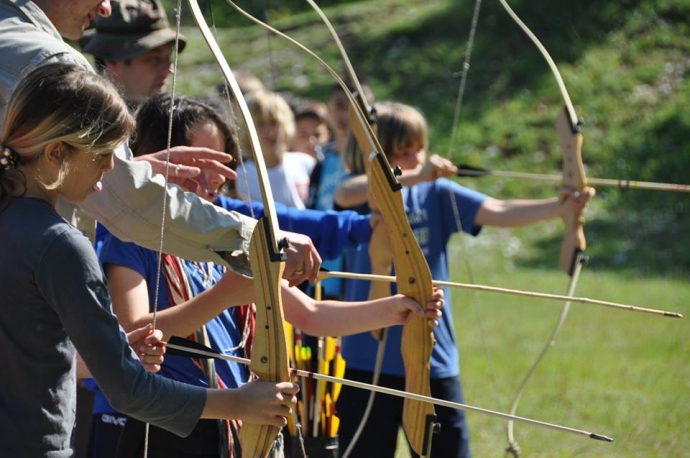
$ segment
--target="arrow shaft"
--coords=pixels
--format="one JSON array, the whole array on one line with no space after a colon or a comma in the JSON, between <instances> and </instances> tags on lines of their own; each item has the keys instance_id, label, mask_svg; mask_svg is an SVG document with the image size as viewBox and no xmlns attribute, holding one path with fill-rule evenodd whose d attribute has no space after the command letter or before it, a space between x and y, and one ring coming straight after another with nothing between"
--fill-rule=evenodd
<instances>
[{"instance_id":1,"label":"arrow shaft","mask_svg":"<svg viewBox=\"0 0 690 458\"><path fill-rule=\"evenodd\" d=\"M613 442L612 438L583 430L504 413L465 404L452 402L380 386L371 385L363 382L354 381L297 369L291 369L292 374L300 376L328 382L337 383L353 387L413 400L470 412L475 412L487 415L534 425L555 430L606 442ZM213 351L209 351L175 344L167 343L166 346L172 349L212 358L217 358L247 365L251 364L249 359L227 355Z\"/></svg>"},{"instance_id":2,"label":"arrow shaft","mask_svg":"<svg viewBox=\"0 0 690 458\"><path fill-rule=\"evenodd\" d=\"M633 312L638 312L677 318L681 318L684 316L677 312L668 311L646 308L636 306L581 297L571 297L564 295L543 293L489 286L434 280L432 282L434 286L439 286L456 287L469 290L498 293L541 299L546 299L575 302L625 310ZM396 278L391 276L328 271L330 272L319 272L319 278L341 278L371 281L396 282Z\"/></svg>"},{"instance_id":3,"label":"arrow shaft","mask_svg":"<svg viewBox=\"0 0 690 458\"><path fill-rule=\"evenodd\" d=\"M588 184L622 188L632 188L665 191L690 192L690 185L686 184L651 182L621 179L593 178L587 177ZM461 176L476 177L490 175L502 177L561 182L562 177L560 175L550 174L540 174L523 172L501 171L485 171L462 169L459 174Z\"/></svg>"}]
</instances>

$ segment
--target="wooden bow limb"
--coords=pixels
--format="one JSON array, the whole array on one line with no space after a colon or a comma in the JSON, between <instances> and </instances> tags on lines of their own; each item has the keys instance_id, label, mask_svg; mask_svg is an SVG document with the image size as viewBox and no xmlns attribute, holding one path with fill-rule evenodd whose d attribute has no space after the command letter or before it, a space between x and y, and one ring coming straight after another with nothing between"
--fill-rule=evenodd
<instances>
[{"instance_id":1,"label":"wooden bow limb","mask_svg":"<svg viewBox=\"0 0 690 458\"><path fill-rule=\"evenodd\" d=\"M482 285L435 280L432 281L433 286L445 287L452 287L483 292L489 292L543 299L568 301L619 309L634 312L639 312L675 318L683 318L682 314L677 312L653 309L618 303L568 295L562 295L512 289ZM358 274L354 273L333 271L323 271L319 273L318 277L323 279L330 278L341 278L381 282L396 282L396 277L384 275Z\"/></svg>"},{"instance_id":2,"label":"wooden bow limb","mask_svg":"<svg viewBox=\"0 0 690 458\"><path fill-rule=\"evenodd\" d=\"M595 185L622 188L629 188L664 191L690 192L690 184L682 184L640 181L635 180L623 179L592 178L588 176L587 180L589 184ZM457 165L457 171L456 176L461 177L478 177L491 176L509 178L550 181L562 181L562 175L506 171L500 171L485 169L464 164Z\"/></svg>"},{"instance_id":3,"label":"wooden bow limb","mask_svg":"<svg viewBox=\"0 0 690 458\"><path fill-rule=\"evenodd\" d=\"M274 201L258 136L247 105L237 82L206 22L196 0L187 0L193 15L204 38L220 68L245 120L250 137L252 154L256 165L265 212L265 216L258 223L251 238L250 247L250 258L256 292L256 334L253 340L250 368L252 372L262 380L278 382L290 381L287 343L284 325L284 317L280 290L282 274L285 266L285 257L284 250L289 244L286 239L277 241L278 227ZM240 431L240 441L243 455L253 457L267 457L281 429L275 426L246 424Z\"/></svg>"},{"instance_id":4,"label":"wooden bow limb","mask_svg":"<svg viewBox=\"0 0 690 458\"><path fill-rule=\"evenodd\" d=\"M308 4L312 7L327 28L330 34L334 40L341 56L344 66L350 82L354 87L355 91L353 95L359 110L366 117L369 129L363 124L359 120L353 105L350 111L350 127L360 147L365 146L369 148L373 146L379 146L375 151L383 152L379 145L372 145L369 138L370 132L377 140L375 114L367 99L362 86L346 51L338 35L333 26L325 14L313 0L306 0ZM373 149L366 150L362 149L362 153L368 153L375 150Z\"/></svg>"},{"instance_id":5,"label":"wooden bow limb","mask_svg":"<svg viewBox=\"0 0 690 458\"><path fill-rule=\"evenodd\" d=\"M518 416L508 414L465 404L443 400L408 392L335 377L324 375L309 371L290 369L291 373L301 377L305 377L328 382L341 384L364 390L373 390L379 393L386 394L420 402L471 412L475 412L500 418L507 419L589 438L594 440L606 442L614 442L613 438L597 433ZM186 339L174 336L165 344L169 354L200 357L215 358L231 361L243 364L251 364L248 359L220 353L212 349Z\"/></svg>"}]
</instances>

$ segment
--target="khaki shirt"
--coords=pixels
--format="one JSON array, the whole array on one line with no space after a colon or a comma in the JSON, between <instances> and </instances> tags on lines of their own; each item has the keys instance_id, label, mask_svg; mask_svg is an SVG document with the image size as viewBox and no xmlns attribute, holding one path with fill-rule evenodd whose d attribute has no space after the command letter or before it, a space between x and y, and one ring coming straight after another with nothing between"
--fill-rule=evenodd
<instances>
[{"instance_id":1,"label":"khaki shirt","mask_svg":"<svg viewBox=\"0 0 690 458\"><path fill-rule=\"evenodd\" d=\"M93 233L93 218L105 225L109 231L122 240L134 242L146 248L158 250L160 244L164 195L167 191L165 229L163 251L192 261L209 261L223 264L240 273L248 273L248 257L250 236L257 221L246 216L224 210L174 185L166 185L162 175L153 175L149 163L134 161L128 145L123 145L115 150L115 169L104 176L102 191L91 196L79 206L91 219L68 210L67 218L76 222L85 233ZM0 124L4 119L4 112L11 92L23 74L39 65L56 61L69 61L93 71L87 59L63 40L54 26L40 8L30 0L0 0L0 100ZM60 204L61 211L69 207Z\"/></svg>"}]
</instances>

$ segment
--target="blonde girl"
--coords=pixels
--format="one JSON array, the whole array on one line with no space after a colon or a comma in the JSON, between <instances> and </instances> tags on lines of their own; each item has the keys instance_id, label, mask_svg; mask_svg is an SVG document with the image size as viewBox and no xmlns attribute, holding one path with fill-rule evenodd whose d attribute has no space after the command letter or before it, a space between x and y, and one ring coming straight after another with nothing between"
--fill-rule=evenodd
<instances>
[{"instance_id":1,"label":"blonde girl","mask_svg":"<svg viewBox=\"0 0 690 458\"><path fill-rule=\"evenodd\" d=\"M94 251L88 239L55 212L58 195L77 203L101 189L102 176L113 168L113 149L128 138L135 125L116 89L104 79L72 64L58 63L40 66L22 79L10 99L0 141L0 290L3 294L0 306L0 364L5 369L0 372L0 429L0 448L5 456L38 456L67 457L75 454L72 448L76 387L76 349L116 409L182 436L189 434L200 418L242 418L246 421L283 426L294 402L297 389L292 383L249 383L235 390L212 390L179 383L147 372L130 348L125 335L112 312L106 282ZM247 399L254 399L253 409L248 409ZM256 408L259 399L262 408Z\"/></svg>"}]
</instances>

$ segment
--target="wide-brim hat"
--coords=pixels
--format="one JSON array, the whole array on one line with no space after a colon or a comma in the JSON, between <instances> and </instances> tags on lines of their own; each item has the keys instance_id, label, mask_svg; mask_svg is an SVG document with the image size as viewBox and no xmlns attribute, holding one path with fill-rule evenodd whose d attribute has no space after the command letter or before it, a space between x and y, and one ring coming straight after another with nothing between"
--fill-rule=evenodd
<instances>
[{"instance_id":1,"label":"wide-brim hat","mask_svg":"<svg viewBox=\"0 0 690 458\"><path fill-rule=\"evenodd\" d=\"M188 42L182 34L178 34L170 26L164 9L158 0L112 0L112 15L106 18L98 16L93 22L92 28L86 31L79 41L82 51L104 60L115 61L123 61L132 59L162 45L179 40L178 52L182 52Z\"/></svg>"}]
</instances>

